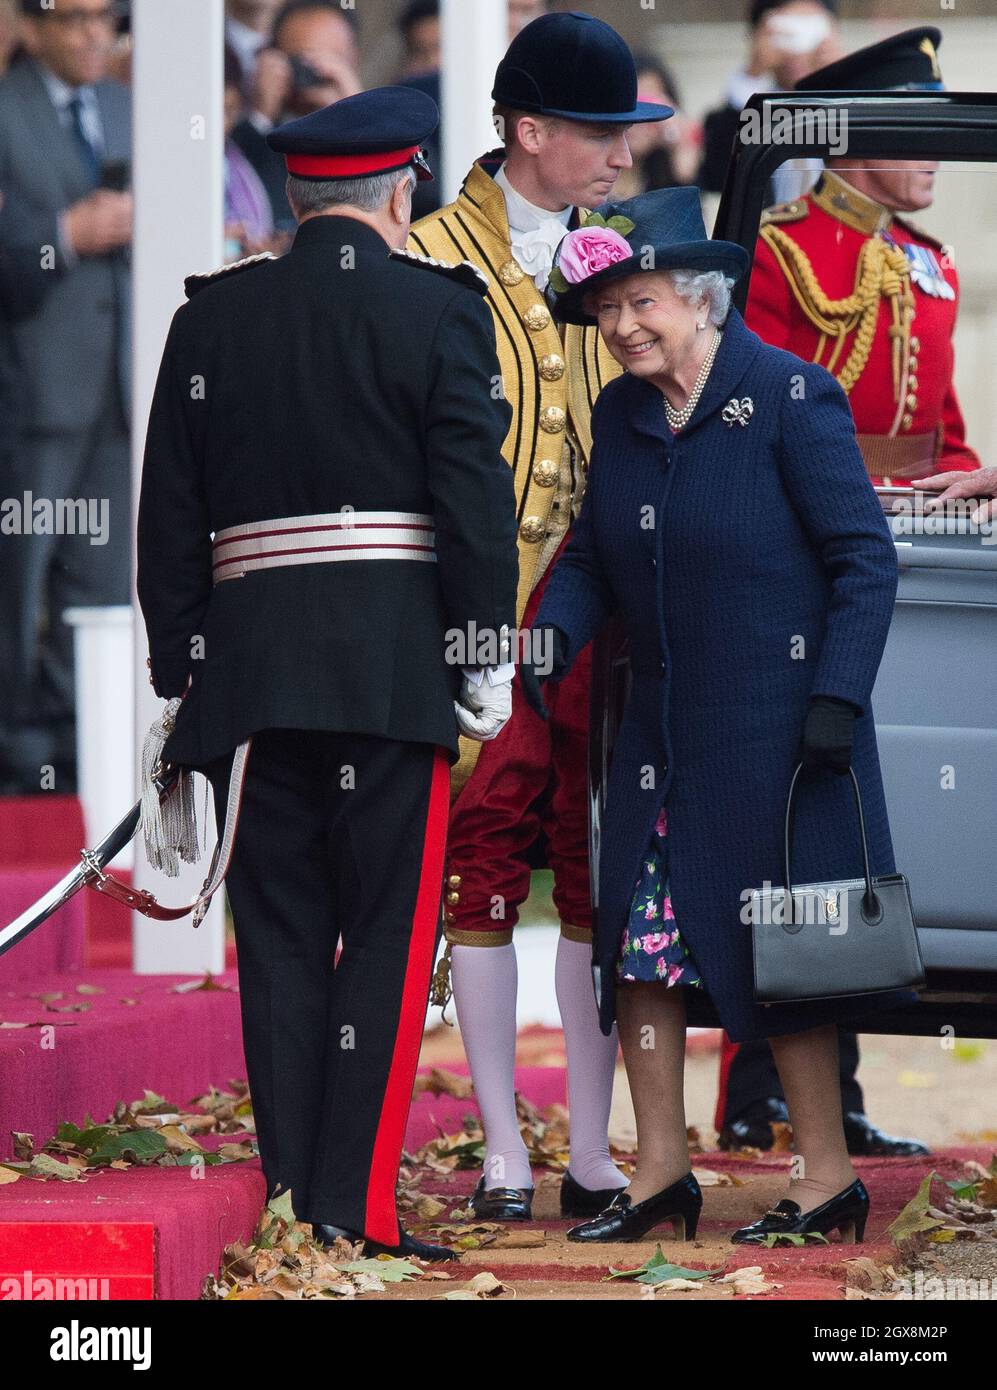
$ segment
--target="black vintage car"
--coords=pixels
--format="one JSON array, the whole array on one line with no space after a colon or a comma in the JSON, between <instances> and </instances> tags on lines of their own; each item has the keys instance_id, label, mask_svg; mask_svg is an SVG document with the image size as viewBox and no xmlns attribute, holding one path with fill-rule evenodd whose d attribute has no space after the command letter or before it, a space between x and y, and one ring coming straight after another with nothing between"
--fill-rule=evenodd
<instances>
[{"instance_id":1,"label":"black vintage car","mask_svg":"<svg viewBox=\"0 0 997 1390\"><path fill-rule=\"evenodd\" d=\"M916 502L908 488L877 488L894 531L901 571L894 621L872 699L898 867L909 879L927 982L915 1005L863 1019L864 1031L997 1038L997 534L913 534L907 521ZM755 95L746 109L759 117L753 129L780 130L781 142L751 141L752 123L746 120L734 151L714 230L715 237L736 241L753 254L763 209L770 200L773 174L788 161L819 162L833 151L818 135L837 126L808 118L816 110L847 114L848 156L858 159L920 158L942 161L942 173L989 180L997 176L997 95L931 92L807 93L803 95ZM607 771L629 684L629 658L622 628L613 621L596 637L590 746L590 848L594 894L597 900L600 825ZM689 1022L714 1027L719 1023L708 999L688 991ZM993 435L971 441L987 463L995 462ZM748 278L738 286L737 306L743 311ZM903 515L893 514L903 496Z\"/></svg>"}]
</instances>

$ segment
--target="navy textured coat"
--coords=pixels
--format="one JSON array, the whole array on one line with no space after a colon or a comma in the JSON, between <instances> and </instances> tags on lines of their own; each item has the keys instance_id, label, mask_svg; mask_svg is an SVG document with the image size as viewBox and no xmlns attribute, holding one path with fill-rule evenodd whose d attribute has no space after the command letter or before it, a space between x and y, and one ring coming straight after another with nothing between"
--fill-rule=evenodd
<instances>
[{"instance_id":1,"label":"navy textured coat","mask_svg":"<svg viewBox=\"0 0 997 1390\"><path fill-rule=\"evenodd\" d=\"M602 971L601 1027L608 1033L615 1015L614 984L618 943L658 810L666 801L672 902L678 926L730 1037L736 1041L798 1031L914 998L910 990L802 1004L754 1004L750 926L741 918L748 890L782 880L782 832L786 798L811 694L839 697L857 704L853 763L862 793L873 874L895 871L870 699L893 610L898 567L890 532L860 456L846 394L825 370L763 343L732 309L710 377L691 421L677 437L667 425L662 395L655 385L625 373L602 390L593 415L594 446L587 493L568 545L549 579L535 624L556 624L569 638L569 662L611 614L620 611L630 639L633 686L614 749L602 831L597 959ZM849 779L818 772L805 777L799 798L792 874L797 884L860 876L862 852ZM750 397L755 409L746 426L721 419L728 401Z\"/></svg>"}]
</instances>

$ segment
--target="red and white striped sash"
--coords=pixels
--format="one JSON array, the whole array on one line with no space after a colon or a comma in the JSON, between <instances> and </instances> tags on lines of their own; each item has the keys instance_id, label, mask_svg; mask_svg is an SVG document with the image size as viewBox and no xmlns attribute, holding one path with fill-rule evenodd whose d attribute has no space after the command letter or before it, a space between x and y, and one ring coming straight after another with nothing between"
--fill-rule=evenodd
<instances>
[{"instance_id":1,"label":"red and white striped sash","mask_svg":"<svg viewBox=\"0 0 997 1390\"><path fill-rule=\"evenodd\" d=\"M251 522L217 531L213 544L213 582L242 576L249 571L302 564L362 560L397 560L436 561L434 524L432 515L392 511L347 511Z\"/></svg>"}]
</instances>

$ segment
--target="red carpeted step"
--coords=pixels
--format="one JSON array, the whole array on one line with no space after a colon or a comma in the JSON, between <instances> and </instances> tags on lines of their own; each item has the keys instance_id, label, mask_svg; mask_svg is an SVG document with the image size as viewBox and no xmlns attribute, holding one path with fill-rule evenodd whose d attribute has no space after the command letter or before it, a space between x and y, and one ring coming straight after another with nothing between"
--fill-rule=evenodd
<instances>
[{"instance_id":1,"label":"red carpeted step","mask_svg":"<svg viewBox=\"0 0 997 1390\"><path fill-rule=\"evenodd\" d=\"M476 1098L458 1099L445 1095L436 1096L425 1092L416 1095L413 1101L406 1130L405 1147L410 1153L442 1134L455 1133L460 1130L464 1116L468 1114L480 1115ZM515 1083L518 1091L540 1109L555 1103L566 1104L566 1071L559 1067L519 1067L515 1073ZM454 1064L446 1069L460 1075L468 1075L468 1066ZM424 1074L430 1068L419 1068Z\"/></svg>"},{"instance_id":2,"label":"red carpeted step","mask_svg":"<svg viewBox=\"0 0 997 1390\"><path fill-rule=\"evenodd\" d=\"M87 895L80 891L29 935L23 938L0 958L0 990L13 987L17 981L36 979L42 975L75 971L83 964L87 932ZM42 867L0 868L0 927L6 926L44 895L72 865L67 863Z\"/></svg>"},{"instance_id":3,"label":"red carpeted step","mask_svg":"<svg viewBox=\"0 0 997 1390\"><path fill-rule=\"evenodd\" d=\"M78 797L44 793L36 796L0 797L0 867L55 866L67 867L78 861L79 851L86 844L82 807Z\"/></svg>"},{"instance_id":4,"label":"red carpeted step","mask_svg":"<svg viewBox=\"0 0 997 1390\"><path fill-rule=\"evenodd\" d=\"M124 1170L101 1169L79 1182L23 1179L0 1187L0 1288L5 1278L24 1278L28 1269L35 1284L43 1278L108 1278L108 1298L198 1299L205 1275L216 1273L225 1245L250 1239L258 1221L266 1193L258 1159L201 1168L196 1179L191 1168L134 1167Z\"/></svg>"},{"instance_id":5,"label":"red carpeted step","mask_svg":"<svg viewBox=\"0 0 997 1390\"><path fill-rule=\"evenodd\" d=\"M224 1085L229 1079L246 1077L239 1006L234 971L217 977L213 988L177 993L173 986L197 979L188 975L137 975L129 970L81 970L68 974L43 974L0 989L0 1024L26 1024L30 1027L0 1027L0 1158L11 1155L11 1130L31 1132L41 1141L48 1138L62 1119L81 1121L86 1113L103 1121L119 1100L136 1100L147 1088L182 1103L205 1091L211 1084ZM63 997L46 1003L36 996L58 993Z\"/></svg>"}]
</instances>

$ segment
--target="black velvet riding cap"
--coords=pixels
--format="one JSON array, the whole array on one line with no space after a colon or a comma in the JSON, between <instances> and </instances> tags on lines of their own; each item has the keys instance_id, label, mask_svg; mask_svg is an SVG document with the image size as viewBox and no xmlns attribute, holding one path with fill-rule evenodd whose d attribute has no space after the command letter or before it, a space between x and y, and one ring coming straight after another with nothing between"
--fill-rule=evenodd
<instances>
[{"instance_id":1,"label":"black velvet riding cap","mask_svg":"<svg viewBox=\"0 0 997 1390\"><path fill-rule=\"evenodd\" d=\"M558 12L542 15L524 27L510 45L497 69L492 94L493 101L514 109L583 122L631 124L663 120L675 114L671 106L637 101L637 75L633 56L625 41L611 26L591 16L575 12Z\"/></svg>"}]
</instances>

